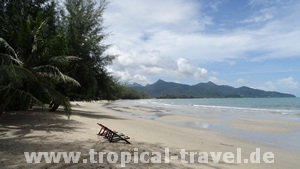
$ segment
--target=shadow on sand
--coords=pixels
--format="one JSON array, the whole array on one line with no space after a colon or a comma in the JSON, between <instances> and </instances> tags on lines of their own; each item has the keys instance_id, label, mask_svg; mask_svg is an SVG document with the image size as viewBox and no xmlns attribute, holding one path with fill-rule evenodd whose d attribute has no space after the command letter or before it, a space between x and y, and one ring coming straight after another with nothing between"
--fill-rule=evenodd
<instances>
[{"instance_id":1,"label":"shadow on sand","mask_svg":"<svg viewBox=\"0 0 300 169\"><path fill-rule=\"evenodd\" d=\"M39 111L29 111L25 112L9 112L0 117L0 168L110 168L119 168L119 165L109 164L105 158L103 163L82 163L83 159L88 159L90 158L88 150L91 148L98 152L110 151L115 152L120 155L121 152L129 152L133 153L134 148L138 148L140 153L147 151L150 152L160 152L164 155L164 148L158 143L149 144L145 143L133 142L133 144L115 143L110 143L100 138L98 141L86 139L87 140L69 140L67 134L78 136L81 134L74 131L84 125L80 122L75 120L70 120L61 112L54 113ZM43 161L38 164L28 164L25 159L24 152L81 152L79 163L64 163L62 159L56 164L52 163L48 164ZM205 166L211 168L218 169L222 167L211 166L210 164L195 164L190 166L177 163L164 163L163 160L161 164L155 164L151 163L147 164L139 163L137 164L132 162L126 166L132 168L155 168L159 169L164 168L192 168ZM122 119L115 116L106 115L102 115L98 112L89 112L74 110L71 114L78 116L97 119ZM169 155L179 155L179 152L174 152Z\"/></svg>"}]
</instances>

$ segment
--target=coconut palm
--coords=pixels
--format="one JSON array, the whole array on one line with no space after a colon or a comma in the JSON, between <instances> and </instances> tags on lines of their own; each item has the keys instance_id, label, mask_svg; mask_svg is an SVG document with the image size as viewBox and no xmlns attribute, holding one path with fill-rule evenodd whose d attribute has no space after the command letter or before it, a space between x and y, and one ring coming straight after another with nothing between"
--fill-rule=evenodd
<instances>
[{"instance_id":1,"label":"coconut palm","mask_svg":"<svg viewBox=\"0 0 300 169\"><path fill-rule=\"evenodd\" d=\"M37 99L31 94L25 91L19 89L22 84L23 81L35 81L37 80L33 74L29 71L21 66L24 64L18 59L15 51L11 47L4 39L0 38L0 52L1 50L0 57L0 66L1 64L0 73L0 115L1 115L6 107L14 97L18 95L19 96L23 98L25 100L31 100L37 102L35 103L39 103L41 102Z\"/></svg>"},{"instance_id":2,"label":"coconut palm","mask_svg":"<svg viewBox=\"0 0 300 169\"><path fill-rule=\"evenodd\" d=\"M38 15L35 19L29 16L26 20L19 18L17 23L12 23L4 18L0 18L0 24L2 24L2 32L6 32L6 36L13 45L1 38L1 46L0 50L1 56L1 65L0 90L1 94L0 113L6 108L26 109L33 103L48 103L52 100L57 105L63 105L66 111L70 113L70 104L67 98L57 90L57 86L68 83L78 86L80 85L77 81L63 73L61 70L68 65L68 62L79 58L72 56L64 56L65 51L66 49L64 37L58 33L54 35L47 34L47 20L42 15Z\"/></svg>"}]
</instances>

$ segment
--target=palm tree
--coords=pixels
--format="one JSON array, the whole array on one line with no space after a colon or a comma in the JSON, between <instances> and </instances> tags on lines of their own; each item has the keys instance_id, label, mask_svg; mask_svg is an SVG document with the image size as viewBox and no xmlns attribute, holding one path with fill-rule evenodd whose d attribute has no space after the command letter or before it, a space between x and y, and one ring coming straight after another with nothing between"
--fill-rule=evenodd
<instances>
[{"instance_id":1,"label":"palm tree","mask_svg":"<svg viewBox=\"0 0 300 169\"><path fill-rule=\"evenodd\" d=\"M57 90L56 87L63 84L69 83L73 85L80 86L80 85L77 81L63 73L62 73L61 69L67 66L69 61L78 59L77 57L64 55L66 49L64 37L60 34L51 35L47 34L47 19L43 18L42 15L38 15L35 19L29 16L26 20L22 20L20 16L17 23L13 23L0 17L0 22L3 26L2 31L7 33L9 39L14 45L10 45L8 42L1 38L0 45L1 60L0 81L0 115L7 108L27 109L30 104L34 103L48 103L52 101L57 105L63 105L67 113L70 113L71 107L68 99Z\"/></svg>"},{"instance_id":2,"label":"palm tree","mask_svg":"<svg viewBox=\"0 0 300 169\"><path fill-rule=\"evenodd\" d=\"M16 95L20 96L25 100L31 100L37 102L35 103L40 103L40 101L34 97L34 96L27 92L19 89L23 81L28 81L26 80L35 81L37 80L33 74L29 71L21 66L24 64L19 60L14 50L4 39L0 38L0 52L1 50L0 57L0 66L1 64L0 73L0 115L1 115L6 107L10 102ZM3 50L6 53L2 53Z\"/></svg>"}]
</instances>

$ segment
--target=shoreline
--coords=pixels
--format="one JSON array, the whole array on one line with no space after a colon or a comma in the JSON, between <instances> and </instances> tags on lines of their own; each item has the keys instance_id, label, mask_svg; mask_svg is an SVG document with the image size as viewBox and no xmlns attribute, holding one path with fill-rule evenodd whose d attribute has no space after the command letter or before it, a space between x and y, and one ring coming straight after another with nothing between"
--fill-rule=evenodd
<instances>
[{"instance_id":1,"label":"shoreline","mask_svg":"<svg viewBox=\"0 0 300 169\"><path fill-rule=\"evenodd\" d=\"M218 108L212 109L208 109L196 108L189 106L181 108L179 105L171 105L163 106L164 102L161 104L152 103L152 101L146 104L142 102L136 101L124 100L111 103L111 105L106 107L112 110L120 112L134 118L146 119L155 121L170 125L196 129L211 132L215 132L232 139L238 139L242 141L255 142L262 145L274 147L296 152L296 153L300 153L300 147L298 143L300 139L300 123L296 120L291 121L290 117L285 116L283 117L277 114L270 113L252 112L248 113L235 111L230 111L230 109L223 110Z\"/></svg>"},{"instance_id":2,"label":"shoreline","mask_svg":"<svg viewBox=\"0 0 300 169\"><path fill-rule=\"evenodd\" d=\"M26 164L24 158L23 151L79 151L86 152L88 149L93 148L98 151L104 150L117 151L132 151L135 146L143 151L159 151L163 152L163 148L170 148L171 154L178 154L179 149L186 149L187 151L206 152L236 152L236 148L242 148L242 157L246 158L257 148L261 148L262 152L272 151L275 155L275 164L269 164L264 163L258 164L228 164L223 162L215 164L211 161L207 164L181 164L180 161L172 160L170 164L127 164L133 168L200 168L240 168L279 168L294 168L300 164L297 158L300 153L291 152L277 148L225 137L215 132L200 130L161 123L153 120L130 117L122 112L109 109L105 106L108 102L97 102L93 103L85 102L72 102L73 108L73 113L68 121L66 116L58 113L53 114L44 112L32 112L19 113L23 116L18 116L13 113L6 114L4 118L0 119L1 126L0 131L1 136L0 143L0 156L5 158L1 160L0 165L9 168L33 168L50 167L52 164ZM95 134L100 130L97 123L101 123L114 130L124 133L130 137L131 146L122 142L110 143ZM88 168L98 166L118 168L118 165L104 163L106 164L66 164L60 163L53 165L57 168L70 167L79 167ZM136 110L136 113L143 113L143 111ZM18 124L19 118L23 119ZM87 152L83 157L87 157ZM151 110L144 109L146 112Z\"/></svg>"}]
</instances>

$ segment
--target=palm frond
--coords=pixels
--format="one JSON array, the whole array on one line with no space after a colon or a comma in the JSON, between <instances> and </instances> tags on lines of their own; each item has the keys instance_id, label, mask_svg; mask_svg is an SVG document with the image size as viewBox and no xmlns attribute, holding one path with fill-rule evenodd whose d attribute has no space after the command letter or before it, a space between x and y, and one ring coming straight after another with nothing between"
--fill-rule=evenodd
<instances>
[{"instance_id":1,"label":"palm frond","mask_svg":"<svg viewBox=\"0 0 300 169\"><path fill-rule=\"evenodd\" d=\"M68 64L68 61L66 57L62 56L54 56L56 57L51 57L50 60L49 58L47 62L52 65L64 65Z\"/></svg>"},{"instance_id":2,"label":"palm frond","mask_svg":"<svg viewBox=\"0 0 300 169\"><path fill-rule=\"evenodd\" d=\"M57 67L50 65L46 65L42 66L38 66L33 68L33 69L37 74L42 75L49 78L56 79L58 81L66 83L70 83L76 86L80 86L79 82L72 78L62 73Z\"/></svg>"},{"instance_id":3,"label":"palm frond","mask_svg":"<svg viewBox=\"0 0 300 169\"><path fill-rule=\"evenodd\" d=\"M68 61L76 61L81 60L83 59L77 56L64 56L66 57Z\"/></svg>"},{"instance_id":4,"label":"palm frond","mask_svg":"<svg viewBox=\"0 0 300 169\"><path fill-rule=\"evenodd\" d=\"M4 100L8 102L5 104L8 104L14 96L18 96L20 98L25 102L29 100L33 104L41 105L43 108L43 103L38 99L35 97L30 93L23 90L12 88L8 86L6 86L0 85L0 97L6 98Z\"/></svg>"},{"instance_id":5,"label":"palm frond","mask_svg":"<svg viewBox=\"0 0 300 169\"><path fill-rule=\"evenodd\" d=\"M60 71L56 66L50 65L43 65L41 66L36 66L32 68L33 73L34 72L47 73L50 75L48 76L55 76L60 77L61 72Z\"/></svg>"},{"instance_id":6,"label":"palm frond","mask_svg":"<svg viewBox=\"0 0 300 169\"><path fill-rule=\"evenodd\" d=\"M19 65L23 64L20 60L15 58L8 54L2 53L0 53L0 63L2 66L7 65L14 63L18 64Z\"/></svg>"},{"instance_id":7,"label":"palm frond","mask_svg":"<svg viewBox=\"0 0 300 169\"><path fill-rule=\"evenodd\" d=\"M3 32L10 33L8 32L13 32L14 30L12 26L9 22L9 21L4 18L1 16L0 17L0 22L1 26L5 29L1 29L5 31Z\"/></svg>"},{"instance_id":8,"label":"palm frond","mask_svg":"<svg viewBox=\"0 0 300 169\"><path fill-rule=\"evenodd\" d=\"M67 75L63 74L62 75L64 78L64 82L70 83L75 86L80 87L81 86L79 82L73 78Z\"/></svg>"},{"instance_id":9,"label":"palm frond","mask_svg":"<svg viewBox=\"0 0 300 169\"><path fill-rule=\"evenodd\" d=\"M47 23L48 19L46 19L48 18L44 19L39 18L37 19L38 25L34 30L33 33L36 38L41 32L42 30L43 32L43 30L47 25Z\"/></svg>"},{"instance_id":10,"label":"palm frond","mask_svg":"<svg viewBox=\"0 0 300 169\"><path fill-rule=\"evenodd\" d=\"M38 48L38 38L41 33L47 25L47 19L45 19L42 21L39 20L39 18L37 18L38 26L36 26L36 28L32 31L33 37L34 38L32 46L32 51L30 52L34 53ZM30 24L32 23L27 23Z\"/></svg>"},{"instance_id":11,"label":"palm frond","mask_svg":"<svg viewBox=\"0 0 300 169\"><path fill-rule=\"evenodd\" d=\"M76 56L54 56L53 58L52 56L49 60L50 64L52 61L52 63L65 64L71 61L74 61L81 60L81 58Z\"/></svg>"},{"instance_id":12,"label":"palm frond","mask_svg":"<svg viewBox=\"0 0 300 169\"><path fill-rule=\"evenodd\" d=\"M1 67L0 72L1 75L7 78L12 82L19 81L19 80L32 81L37 81L37 79L34 74L27 69L21 66L16 65L12 64L9 65Z\"/></svg>"},{"instance_id":13,"label":"palm frond","mask_svg":"<svg viewBox=\"0 0 300 169\"><path fill-rule=\"evenodd\" d=\"M0 49L3 48L5 52L6 53L1 53L1 59L3 58L5 60L10 62L11 61L16 63L20 65L22 65L22 62L19 60L15 51L7 42L7 41L0 37Z\"/></svg>"}]
</instances>

